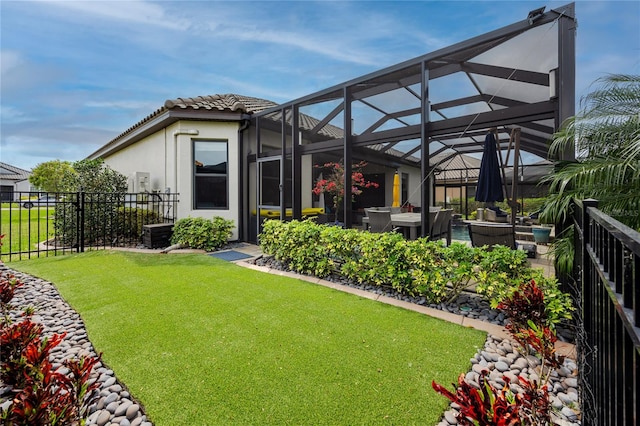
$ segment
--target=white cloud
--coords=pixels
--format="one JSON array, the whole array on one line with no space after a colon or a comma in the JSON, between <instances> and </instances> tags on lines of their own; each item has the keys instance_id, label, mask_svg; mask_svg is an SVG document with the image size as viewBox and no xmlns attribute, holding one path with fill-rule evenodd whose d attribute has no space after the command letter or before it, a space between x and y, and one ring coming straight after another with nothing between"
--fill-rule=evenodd
<instances>
[{"instance_id":1,"label":"white cloud","mask_svg":"<svg viewBox=\"0 0 640 426\"><path fill-rule=\"evenodd\" d=\"M36 121L36 119L32 117L29 117L24 113L13 107L4 105L0 105L0 115L3 124L16 124L28 122L32 121Z\"/></svg>"},{"instance_id":2,"label":"white cloud","mask_svg":"<svg viewBox=\"0 0 640 426\"><path fill-rule=\"evenodd\" d=\"M118 109L131 109L136 110L143 109L151 111L153 109L157 109L159 105L149 102L138 101L128 100L118 100L116 101L89 101L84 104L86 107L93 108L104 108L109 109L113 108Z\"/></svg>"},{"instance_id":3,"label":"white cloud","mask_svg":"<svg viewBox=\"0 0 640 426\"><path fill-rule=\"evenodd\" d=\"M183 19L177 19L166 14L164 9L160 4L156 4L144 1L106 1L94 0L72 1L46 0L45 3L74 12L92 16L93 18L97 18L126 23L131 23L148 25L176 30L183 29L190 23Z\"/></svg>"},{"instance_id":4,"label":"white cloud","mask_svg":"<svg viewBox=\"0 0 640 426\"><path fill-rule=\"evenodd\" d=\"M285 45L325 56L336 60L363 65L375 65L379 62L373 52L367 52L360 49L354 49L345 44L344 39L340 40L329 37L320 37L296 32L286 31L278 31L254 29L246 29L232 34L227 34L228 37L234 37L246 41L252 41L261 43Z\"/></svg>"},{"instance_id":5,"label":"white cloud","mask_svg":"<svg viewBox=\"0 0 640 426\"><path fill-rule=\"evenodd\" d=\"M3 76L10 71L20 66L24 62L22 56L19 52L11 50L6 50L2 49L4 50L0 50L0 75Z\"/></svg>"}]
</instances>

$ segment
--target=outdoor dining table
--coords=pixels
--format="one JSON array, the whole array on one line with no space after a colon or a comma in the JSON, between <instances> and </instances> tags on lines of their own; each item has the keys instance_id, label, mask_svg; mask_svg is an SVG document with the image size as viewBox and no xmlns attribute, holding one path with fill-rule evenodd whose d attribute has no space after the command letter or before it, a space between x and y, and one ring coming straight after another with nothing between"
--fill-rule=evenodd
<instances>
[{"instance_id":1,"label":"outdoor dining table","mask_svg":"<svg viewBox=\"0 0 640 426\"><path fill-rule=\"evenodd\" d=\"M421 225L421 213L399 213L393 214L390 215L392 224L395 227L407 228L409 231L409 239L414 240L418 238L418 230ZM363 216L362 221L366 229L368 228L369 218Z\"/></svg>"}]
</instances>

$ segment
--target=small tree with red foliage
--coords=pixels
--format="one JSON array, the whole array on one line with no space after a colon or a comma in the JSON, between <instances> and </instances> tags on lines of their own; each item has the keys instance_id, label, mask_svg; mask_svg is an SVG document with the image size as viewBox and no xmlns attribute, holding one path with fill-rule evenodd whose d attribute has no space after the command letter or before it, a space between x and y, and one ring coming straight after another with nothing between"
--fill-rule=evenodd
<instances>
[{"instance_id":1,"label":"small tree with red foliage","mask_svg":"<svg viewBox=\"0 0 640 426\"><path fill-rule=\"evenodd\" d=\"M316 195L320 195L324 193L331 195L333 203L333 209L336 215L336 222L338 219L338 213L340 205L344 197L344 188L345 176L344 165L340 162L328 162L322 165L317 165L314 167L323 169L323 177L318 179L312 191ZM351 193L353 197L360 195L365 188L378 188L379 184L375 182L367 181L364 177L362 170L368 163L362 161L352 166L351 183Z\"/></svg>"}]
</instances>

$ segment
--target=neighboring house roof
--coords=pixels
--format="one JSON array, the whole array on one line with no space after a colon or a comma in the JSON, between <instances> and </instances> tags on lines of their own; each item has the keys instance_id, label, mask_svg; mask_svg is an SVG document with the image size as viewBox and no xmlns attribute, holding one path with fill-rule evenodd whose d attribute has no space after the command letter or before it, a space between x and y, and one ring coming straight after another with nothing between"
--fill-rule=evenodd
<instances>
[{"instance_id":1,"label":"neighboring house roof","mask_svg":"<svg viewBox=\"0 0 640 426\"><path fill-rule=\"evenodd\" d=\"M109 154L134 143L180 119L193 120L220 121L238 121L247 118L247 114L252 114L276 106L274 102L267 100L235 94L217 94L206 96L200 96L193 98L180 98L165 101L164 105L122 133L90 155L89 158L96 158Z\"/></svg>"},{"instance_id":2,"label":"neighboring house roof","mask_svg":"<svg viewBox=\"0 0 640 426\"><path fill-rule=\"evenodd\" d=\"M431 158L430 160L431 166L436 165L437 172L436 179L438 182L445 181L458 181L467 179L470 183L478 179L481 161L482 160L465 154L458 154L452 155L449 153L442 153Z\"/></svg>"},{"instance_id":3,"label":"neighboring house roof","mask_svg":"<svg viewBox=\"0 0 640 426\"><path fill-rule=\"evenodd\" d=\"M31 172L11 165L6 163L0 162L0 179L5 180L9 180L18 181L27 180L31 174Z\"/></svg>"}]
</instances>

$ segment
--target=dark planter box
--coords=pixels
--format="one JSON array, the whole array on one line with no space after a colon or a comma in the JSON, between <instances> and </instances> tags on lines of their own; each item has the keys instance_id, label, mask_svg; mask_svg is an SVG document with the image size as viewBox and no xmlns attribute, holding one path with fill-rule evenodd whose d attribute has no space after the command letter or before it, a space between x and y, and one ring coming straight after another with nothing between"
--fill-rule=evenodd
<instances>
[{"instance_id":1,"label":"dark planter box","mask_svg":"<svg viewBox=\"0 0 640 426\"><path fill-rule=\"evenodd\" d=\"M147 248L164 248L169 246L174 224L166 224L163 223L159 224L143 225L143 245Z\"/></svg>"}]
</instances>

